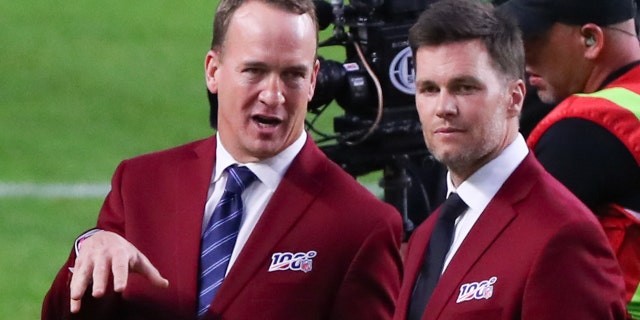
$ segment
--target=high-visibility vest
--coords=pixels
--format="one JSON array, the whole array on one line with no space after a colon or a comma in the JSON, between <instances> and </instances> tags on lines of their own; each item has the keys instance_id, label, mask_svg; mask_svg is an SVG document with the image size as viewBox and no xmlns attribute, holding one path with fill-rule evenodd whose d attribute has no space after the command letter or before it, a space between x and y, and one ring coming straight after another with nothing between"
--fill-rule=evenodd
<instances>
[{"instance_id":1,"label":"high-visibility vest","mask_svg":"<svg viewBox=\"0 0 640 320\"><path fill-rule=\"evenodd\" d=\"M636 67L622 77L630 78L630 74L635 75L635 82L626 83L620 79L605 89L593 93L583 94L575 94L566 99L557 106L536 126L527 139L528 146L533 150L541 137L552 125L563 119L570 118L582 118L593 122L605 128L617 137L633 155L636 161L640 167L640 68ZM601 223L619 262L624 275L628 312L635 319L640 319L640 221L639 214L612 202L604 207L594 209Z\"/></svg>"}]
</instances>

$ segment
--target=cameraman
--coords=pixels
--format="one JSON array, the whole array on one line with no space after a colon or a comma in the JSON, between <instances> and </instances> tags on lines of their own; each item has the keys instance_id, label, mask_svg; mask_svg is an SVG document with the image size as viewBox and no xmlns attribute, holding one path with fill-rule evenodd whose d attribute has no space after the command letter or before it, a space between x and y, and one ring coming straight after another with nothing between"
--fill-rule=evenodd
<instances>
[{"instance_id":1,"label":"cameraman","mask_svg":"<svg viewBox=\"0 0 640 320\"><path fill-rule=\"evenodd\" d=\"M550 103L560 103L533 130L527 142L546 169L572 191L597 215L607 234L625 275L628 311L640 320L640 294L637 289L640 279L640 50L634 18L637 13L634 0L512 0L500 6L517 18L524 35L527 70L531 84L535 86L542 101Z\"/></svg>"}]
</instances>

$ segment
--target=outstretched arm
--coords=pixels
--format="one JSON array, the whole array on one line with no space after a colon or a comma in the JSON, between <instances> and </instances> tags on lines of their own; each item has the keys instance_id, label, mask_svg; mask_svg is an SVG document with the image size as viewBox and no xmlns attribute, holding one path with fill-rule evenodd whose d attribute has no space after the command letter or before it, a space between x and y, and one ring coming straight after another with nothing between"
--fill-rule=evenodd
<instances>
[{"instance_id":1,"label":"outstretched arm","mask_svg":"<svg viewBox=\"0 0 640 320\"><path fill-rule=\"evenodd\" d=\"M169 283L140 251L125 239L116 233L107 231L100 231L83 241L82 247L75 261L70 286L70 311L75 314L80 310L82 298L88 287L92 283L91 295L96 298L104 296L108 286L108 282L113 280L113 291L121 293L126 288L128 277L130 272L142 274L154 285L163 288L168 287Z\"/></svg>"}]
</instances>

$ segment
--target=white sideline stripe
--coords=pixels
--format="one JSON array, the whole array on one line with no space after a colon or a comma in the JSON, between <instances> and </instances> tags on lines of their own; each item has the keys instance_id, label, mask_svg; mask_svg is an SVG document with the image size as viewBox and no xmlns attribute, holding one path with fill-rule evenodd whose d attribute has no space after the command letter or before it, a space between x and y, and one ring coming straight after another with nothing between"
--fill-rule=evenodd
<instances>
[{"instance_id":1,"label":"white sideline stripe","mask_svg":"<svg viewBox=\"0 0 640 320\"><path fill-rule=\"evenodd\" d=\"M74 184L54 183L49 184L29 183L12 183L0 182L0 198L19 197L44 198L104 198L110 189L110 184L105 184L79 183Z\"/></svg>"},{"instance_id":2,"label":"white sideline stripe","mask_svg":"<svg viewBox=\"0 0 640 320\"><path fill-rule=\"evenodd\" d=\"M0 182L0 198L15 198L20 197L43 198L104 198L110 189L110 184L105 184L79 183L74 184L54 183L49 184L27 183L12 183ZM379 197L383 196L383 191L376 183L365 183L364 186Z\"/></svg>"}]
</instances>

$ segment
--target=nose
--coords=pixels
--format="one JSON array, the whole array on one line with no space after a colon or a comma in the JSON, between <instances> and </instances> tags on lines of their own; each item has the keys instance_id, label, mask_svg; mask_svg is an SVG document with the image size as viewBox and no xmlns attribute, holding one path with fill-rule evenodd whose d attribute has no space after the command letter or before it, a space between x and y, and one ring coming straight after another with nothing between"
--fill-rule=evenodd
<instances>
[{"instance_id":1,"label":"nose","mask_svg":"<svg viewBox=\"0 0 640 320\"><path fill-rule=\"evenodd\" d=\"M444 90L439 93L441 94L436 101L436 116L443 118L453 116L458 113L458 109L454 98Z\"/></svg>"},{"instance_id":2,"label":"nose","mask_svg":"<svg viewBox=\"0 0 640 320\"><path fill-rule=\"evenodd\" d=\"M282 85L279 77L274 75L269 77L266 81L265 87L260 93L259 97L262 102L269 106L276 106L284 103L285 99L282 90Z\"/></svg>"}]
</instances>

